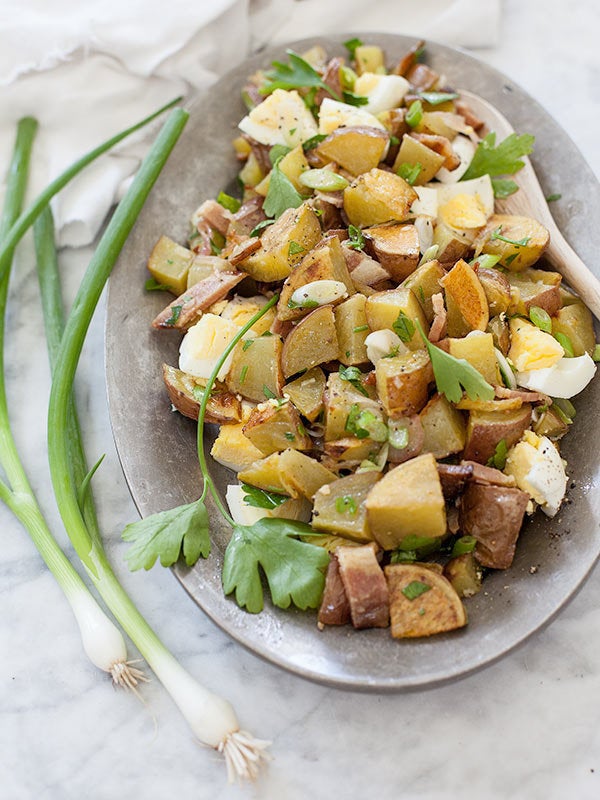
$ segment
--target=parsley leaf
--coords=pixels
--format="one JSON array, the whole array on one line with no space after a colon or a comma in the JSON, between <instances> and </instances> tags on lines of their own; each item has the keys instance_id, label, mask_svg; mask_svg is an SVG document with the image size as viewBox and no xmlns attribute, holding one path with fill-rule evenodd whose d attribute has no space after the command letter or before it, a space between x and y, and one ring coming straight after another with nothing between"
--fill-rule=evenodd
<instances>
[{"instance_id":1,"label":"parsley leaf","mask_svg":"<svg viewBox=\"0 0 600 800\"><path fill-rule=\"evenodd\" d=\"M362 233L361 229L353 225L348 226L349 242L349 247L356 250L362 250L365 245L365 239Z\"/></svg>"},{"instance_id":2,"label":"parsley leaf","mask_svg":"<svg viewBox=\"0 0 600 800\"><path fill-rule=\"evenodd\" d=\"M304 142L303 141L302 147L305 152L309 151L317 147L320 142L327 138L327 134L317 134Z\"/></svg>"},{"instance_id":3,"label":"parsley leaf","mask_svg":"<svg viewBox=\"0 0 600 800\"><path fill-rule=\"evenodd\" d=\"M494 453L487 462L487 466L501 470L505 468L508 451L506 440L503 437L496 445Z\"/></svg>"},{"instance_id":4,"label":"parsley leaf","mask_svg":"<svg viewBox=\"0 0 600 800\"><path fill-rule=\"evenodd\" d=\"M282 172L279 166L282 156L280 156L275 162L271 171L269 185L266 197L263 206L264 213L271 217L278 218L289 208L296 208L300 206L303 201L303 199L287 176Z\"/></svg>"},{"instance_id":5,"label":"parsley leaf","mask_svg":"<svg viewBox=\"0 0 600 800\"><path fill-rule=\"evenodd\" d=\"M347 104L355 106L360 106L368 104L369 98L365 96L358 95L350 91L343 91L343 101Z\"/></svg>"},{"instance_id":6,"label":"parsley leaf","mask_svg":"<svg viewBox=\"0 0 600 800\"><path fill-rule=\"evenodd\" d=\"M275 223L275 219L266 219L257 224L250 233L250 237L254 237L258 235L263 229Z\"/></svg>"},{"instance_id":7,"label":"parsley leaf","mask_svg":"<svg viewBox=\"0 0 600 800\"><path fill-rule=\"evenodd\" d=\"M348 382L363 395L367 397L369 396L368 392L362 382L363 374L357 366L350 366L348 367L340 367L339 372L339 377L343 380Z\"/></svg>"},{"instance_id":8,"label":"parsley leaf","mask_svg":"<svg viewBox=\"0 0 600 800\"><path fill-rule=\"evenodd\" d=\"M343 43L348 52L350 58L353 59L355 58L355 52L358 47L364 44L362 40L357 37L353 37Z\"/></svg>"},{"instance_id":9,"label":"parsley leaf","mask_svg":"<svg viewBox=\"0 0 600 800\"><path fill-rule=\"evenodd\" d=\"M305 248L300 244L294 241L290 241L288 249L288 255L295 255L304 252Z\"/></svg>"},{"instance_id":10,"label":"parsley leaf","mask_svg":"<svg viewBox=\"0 0 600 800\"><path fill-rule=\"evenodd\" d=\"M479 143L469 167L460 180L468 180L487 174L493 177L505 175L512 175L519 171L524 165L521 157L532 153L535 137L529 134L518 135L513 132L496 147L496 132L491 132Z\"/></svg>"},{"instance_id":11,"label":"parsley leaf","mask_svg":"<svg viewBox=\"0 0 600 800\"><path fill-rule=\"evenodd\" d=\"M168 291L171 289L168 285L157 282L155 278L152 277L145 281L145 291Z\"/></svg>"},{"instance_id":12,"label":"parsley leaf","mask_svg":"<svg viewBox=\"0 0 600 800\"><path fill-rule=\"evenodd\" d=\"M415 332L415 326L413 321L408 317L404 311L400 310L398 316L392 325L394 331L403 343L406 343L411 340Z\"/></svg>"},{"instance_id":13,"label":"parsley leaf","mask_svg":"<svg viewBox=\"0 0 600 800\"><path fill-rule=\"evenodd\" d=\"M439 393L444 394L449 402L458 403L462 397L463 389L471 400L492 400L495 395L494 389L468 361L454 357L429 342L422 328L421 324L417 321L416 323L428 351L431 361L437 388Z\"/></svg>"},{"instance_id":14,"label":"parsley leaf","mask_svg":"<svg viewBox=\"0 0 600 800\"><path fill-rule=\"evenodd\" d=\"M271 510L279 506L289 499L286 495L266 491L257 487L246 484L242 484L242 488L245 493L243 497L243 502L249 506Z\"/></svg>"},{"instance_id":15,"label":"parsley leaf","mask_svg":"<svg viewBox=\"0 0 600 800\"><path fill-rule=\"evenodd\" d=\"M546 201L549 203L554 202L562 198L562 194L558 193L554 193L546 197Z\"/></svg>"},{"instance_id":16,"label":"parsley leaf","mask_svg":"<svg viewBox=\"0 0 600 800\"><path fill-rule=\"evenodd\" d=\"M508 179L493 178L491 181L494 194L495 197L504 198L514 194L519 188L515 181Z\"/></svg>"},{"instance_id":17,"label":"parsley leaf","mask_svg":"<svg viewBox=\"0 0 600 800\"><path fill-rule=\"evenodd\" d=\"M269 159L272 166L281 158L289 153L291 148L285 145L280 144L276 144L271 147L269 151Z\"/></svg>"},{"instance_id":18,"label":"parsley leaf","mask_svg":"<svg viewBox=\"0 0 600 800\"><path fill-rule=\"evenodd\" d=\"M288 64L276 61L272 62L273 69L264 73L268 81L258 90L262 94L269 94L278 89L290 90L299 88L312 87L325 89L329 93L337 100L342 99L325 84L318 72L306 61L299 55L289 48L286 52L289 58Z\"/></svg>"},{"instance_id":19,"label":"parsley leaf","mask_svg":"<svg viewBox=\"0 0 600 800\"><path fill-rule=\"evenodd\" d=\"M217 197L217 202L223 207L233 213L237 212L241 206L241 201L238 199L222 191L220 191Z\"/></svg>"},{"instance_id":20,"label":"parsley leaf","mask_svg":"<svg viewBox=\"0 0 600 800\"><path fill-rule=\"evenodd\" d=\"M182 309L182 305L172 305L171 308L171 315L167 321L166 319L165 325L174 326L177 322L181 313Z\"/></svg>"},{"instance_id":21,"label":"parsley leaf","mask_svg":"<svg viewBox=\"0 0 600 800\"><path fill-rule=\"evenodd\" d=\"M127 525L122 534L122 540L133 543L125 555L130 571L142 569L149 570L159 557L162 566L171 566L178 560L182 551L188 566L192 566L200 556L207 557L210 552L209 527L208 516L204 503L199 500L192 503L167 510Z\"/></svg>"},{"instance_id":22,"label":"parsley leaf","mask_svg":"<svg viewBox=\"0 0 600 800\"><path fill-rule=\"evenodd\" d=\"M236 603L253 614L261 611L264 604L263 587L261 582L260 567L265 572L273 604L281 608L288 608L292 602L299 609L316 608L320 603L325 581L325 571L329 562L329 554L325 549L300 540L296 537L313 533L311 527L304 523L283 519L266 518L258 521L252 526L235 525L225 553L222 578L225 595L235 592Z\"/></svg>"}]
</instances>

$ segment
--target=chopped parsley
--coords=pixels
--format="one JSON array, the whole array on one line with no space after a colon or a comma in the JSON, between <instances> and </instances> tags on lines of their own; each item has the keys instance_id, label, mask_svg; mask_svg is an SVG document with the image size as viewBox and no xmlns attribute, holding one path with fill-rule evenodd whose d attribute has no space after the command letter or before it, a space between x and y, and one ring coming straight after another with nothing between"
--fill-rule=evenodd
<instances>
[{"instance_id":1,"label":"chopped parsley","mask_svg":"<svg viewBox=\"0 0 600 800\"><path fill-rule=\"evenodd\" d=\"M145 291L169 291L170 287L166 284L162 284L156 281L155 278L152 277L145 281Z\"/></svg>"},{"instance_id":2,"label":"chopped parsley","mask_svg":"<svg viewBox=\"0 0 600 800\"><path fill-rule=\"evenodd\" d=\"M487 462L487 466L501 470L505 468L508 451L506 440L503 437L496 445L494 453Z\"/></svg>"},{"instance_id":3,"label":"chopped parsley","mask_svg":"<svg viewBox=\"0 0 600 800\"><path fill-rule=\"evenodd\" d=\"M402 594L409 600L414 600L431 589L431 586L421 581L416 580L411 582L402 589Z\"/></svg>"},{"instance_id":4,"label":"chopped parsley","mask_svg":"<svg viewBox=\"0 0 600 800\"><path fill-rule=\"evenodd\" d=\"M263 229L275 223L275 219L265 219L259 223L254 227L250 233L250 237L254 237L258 235Z\"/></svg>"},{"instance_id":5,"label":"chopped parsley","mask_svg":"<svg viewBox=\"0 0 600 800\"><path fill-rule=\"evenodd\" d=\"M294 241L290 241L288 249L288 255L295 255L304 252L305 248L300 244Z\"/></svg>"},{"instance_id":6,"label":"chopped parsley","mask_svg":"<svg viewBox=\"0 0 600 800\"><path fill-rule=\"evenodd\" d=\"M370 396L362 381L363 375L359 368L355 366L350 366L348 367L340 367L339 371L339 375L341 379L348 382L363 395L367 397Z\"/></svg>"},{"instance_id":7,"label":"chopped parsley","mask_svg":"<svg viewBox=\"0 0 600 800\"><path fill-rule=\"evenodd\" d=\"M351 59L355 59L356 55L356 51L357 47L363 46L363 42L359 37L354 37L349 39L343 43Z\"/></svg>"},{"instance_id":8,"label":"chopped parsley","mask_svg":"<svg viewBox=\"0 0 600 800\"><path fill-rule=\"evenodd\" d=\"M363 332L369 330L369 325L365 324L363 325L357 326L353 328L353 333L358 333Z\"/></svg>"},{"instance_id":9,"label":"chopped parsley","mask_svg":"<svg viewBox=\"0 0 600 800\"><path fill-rule=\"evenodd\" d=\"M248 339L243 342L242 349L244 352L249 349L249 347L253 344L254 340L255 339Z\"/></svg>"},{"instance_id":10,"label":"chopped parsley","mask_svg":"<svg viewBox=\"0 0 600 800\"><path fill-rule=\"evenodd\" d=\"M302 145L304 152L308 152L318 146L323 140L327 138L327 135L323 134L318 134L305 141Z\"/></svg>"},{"instance_id":11,"label":"chopped parsley","mask_svg":"<svg viewBox=\"0 0 600 800\"><path fill-rule=\"evenodd\" d=\"M269 151L269 159L272 166L279 160L290 152L290 147L280 144L276 144L271 147ZM290 135L292 135L291 132L290 130Z\"/></svg>"},{"instance_id":12,"label":"chopped parsley","mask_svg":"<svg viewBox=\"0 0 600 800\"><path fill-rule=\"evenodd\" d=\"M558 193L554 193L546 197L546 200L548 203L557 201L561 199L562 198L562 194Z\"/></svg>"},{"instance_id":13,"label":"chopped parsley","mask_svg":"<svg viewBox=\"0 0 600 800\"><path fill-rule=\"evenodd\" d=\"M512 133L496 146L496 132L490 132L478 145L472 160L461 180L468 180L487 174L492 178L514 174L523 168L524 163L520 158L532 152L535 139L531 134L520 135Z\"/></svg>"},{"instance_id":14,"label":"chopped parsley","mask_svg":"<svg viewBox=\"0 0 600 800\"><path fill-rule=\"evenodd\" d=\"M526 246L529 241L531 237L524 237L520 240L511 239L502 235L502 226L500 226L492 232L490 238L492 240L499 240L517 247L522 247Z\"/></svg>"},{"instance_id":15,"label":"chopped parsley","mask_svg":"<svg viewBox=\"0 0 600 800\"><path fill-rule=\"evenodd\" d=\"M356 106L360 106L368 104L369 98L365 96L357 95L350 91L343 91L343 101L350 105Z\"/></svg>"},{"instance_id":16,"label":"chopped parsley","mask_svg":"<svg viewBox=\"0 0 600 800\"><path fill-rule=\"evenodd\" d=\"M182 309L182 305L175 305L171 307L171 315L168 320L164 323L169 326L174 326L179 319Z\"/></svg>"},{"instance_id":17,"label":"chopped parsley","mask_svg":"<svg viewBox=\"0 0 600 800\"><path fill-rule=\"evenodd\" d=\"M342 99L325 84L318 72L305 60L292 50L288 48L287 53L289 60L287 64L276 61L272 62L272 69L265 73L266 83L258 90L262 94L270 94L277 89L288 90L302 88L324 89L336 99Z\"/></svg>"},{"instance_id":18,"label":"chopped parsley","mask_svg":"<svg viewBox=\"0 0 600 800\"><path fill-rule=\"evenodd\" d=\"M349 239L349 247L356 250L362 250L365 245L365 239L362 233L361 229L353 225L349 225L348 229Z\"/></svg>"},{"instance_id":19,"label":"chopped parsley","mask_svg":"<svg viewBox=\"0 0 600 800\"><path fill-rule=\"evenodd\" d=\"M242 500L245 504L253 507L266 509L270 510L278 507L290 498L285 495L271 492L246 484L242 484L242 488L245 493Z\"/></svg>"},{"instance_id":20,"label":"chopped parsley","mask_svg":"<svg viewBox=\"0 0 600 800\"><path fill-rule=\"evenodd\" d=\"M394 331L403 343L406 343L411 340L415 332L415 327L414 323L403 310L400 310L398 316L392 325Z\"/></svg>"},{"instance_id":21,"label":"chopped parsley","mask_svg":"<svg viewBox=\"0 0 600 800\"><path fill-rule=\"evenodd\" d=\"M278 218L289 208L296 208L300 206L303 201L303 197L299 194L290 180L280 169L279 164L283 156L279 156L275 162L271 171L269 185L263 206L264 213L269 217Z\"/></svg>"}]
</instances>

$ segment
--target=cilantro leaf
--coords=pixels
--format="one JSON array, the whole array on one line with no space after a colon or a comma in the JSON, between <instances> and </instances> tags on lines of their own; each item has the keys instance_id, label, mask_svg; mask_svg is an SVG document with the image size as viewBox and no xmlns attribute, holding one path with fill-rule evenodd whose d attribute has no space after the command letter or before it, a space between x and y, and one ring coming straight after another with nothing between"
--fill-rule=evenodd
<instances>
[{"instance_id":1,"label":"cilantro leaf","mask_svg":"<svg viewBox=\"0 0 600 800\"><path fill-rule=\"evenodd\" d=\"M262 207L267 216L277 218L281 216L288 208L296 208L300 206L303 201L303 199L287 176L282 172L279 166L282 156L280 156L275 162L271 171L269 185L266 197Z\"/></svg>"},{"instance_id":2,"label":"cilantro leaf","mask_svg":"<svg viewBox=\"0 0 600 800\"><path fill-rule=\"evenodd\" d=\"M460 180L468 180L487 174L493 177L505 175L512 175L519 171L524 165L521 157L532 153L535 137L529 134L519 135L513 132L496 147L496 132L491 132L479 143L469 167Z\"/></svg>"},{"instance_id":3,"label":"cilantro leaf","mask_svg":"<svg viewBox=\"0 0 600 800\"><path fill-rule=\"evenodd\" d=\"M242 484L242 488L245 493L243 497L243 502L249 506L271 510L279 506L289 499L286 495L266 491L257 487L246 484Z\"/></svg>"},{"instance_id":4,"label":"cilantro leaf","mask_svg":"<svg viewBox=\"0 0 600 800\"><path fill-rule=\"evenodd\" d=\"M122 534L123 541L133 542L125 557L130 570L135 571L143 568L149 571L159 557L162 566L171 566L178 560L182 551L188 566L192 566L200 556L207 557L210 552L209 527L208 516L204 502L198 501L161 512L127 525Z\"/></svg>"},{"instance_id":5,"label":"cilantro leaf","mask_svg":"<svg viewBox=\"0 0 600 800\"><path fill-rule=\"evenodd\" d=\"M276 61L272 62L273 69L264 73L268 81L258 90L262 94L269 94L278 89L290 90L292 89L312 87L325 89L329 93L337 100L342 99L328 87L319 74L312 66L299 55L289 48L286 52L289 58L288 64Z\"/></svg>"},{"instance_id":6,"label":"cilantro leaf","mask_svg":"<svg viewBox=\"0 0 600 800\"><path fill-rule=\"evenodd\" d=\"M260 520L251 526L234 526L230 541L225 552L222 577L224 593L228 595L234 592L237 604L252 613L259 613L265 604L260 574L260 567L265 572L273 604L281 608L288 608L292 603L300 609L315 608L319 605L324 587L325 578L324 574L329 562L329 554L325 549L300 540L295 537L313 533L309 525L291 520L268 518Z\"/></svg>"},{"instance_id":7,"label":"cilantro leaf","mask_svg":"<svg viewBox=\"0 0 600 800\"><path fill-rule=\"evenodd\" d=\"M492 400L495 395L494 389L468 361L454 357L429 342L420 323L415 321L428 351L431 361L437 388L439 393L444 394L449 402L456 403L460 401L464 390L470 399Z\"/></svg>"}]
</instances>

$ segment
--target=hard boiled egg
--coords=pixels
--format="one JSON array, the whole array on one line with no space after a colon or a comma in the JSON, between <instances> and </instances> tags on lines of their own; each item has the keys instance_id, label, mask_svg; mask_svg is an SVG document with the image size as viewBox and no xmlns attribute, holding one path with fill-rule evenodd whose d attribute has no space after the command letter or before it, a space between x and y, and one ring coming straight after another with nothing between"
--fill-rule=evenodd
<instances>
[{"instance_id":1,"label":"hard boiled egg","mask_svg":"<svg viewBox=\"0 0 600 800\"><path fill-rule=\"evenodd\" d=\"M373 114L377 114L399 106L410 87L409 83L404 77L397 75L385 75L369 72L365 72L355 80L354 94L368 98L368 103L360 107Z\"/></svg>"},{"instance_id":2,"label":"hard boiled egg","mask_svg":"<svg viewBox=\"0 0 600 800\"><path fill-rule=\"evenodd\" d=\"M526 431L522 440L509 451L504 472L513 476L518 487L529 494L532 499L539 504L546 515L552 517L557 513L565 494L568 480L564 464L556 447L548 437L540 437L530 431Z\"/></svg>"},{"instance_id":3,"label":"hard boiled egg","mask_svg":"<svg viewBox=\"0 0 600 800\"><path fill-rule=\"evenodd\" d=\"M279 144L293 148L317 134L317 126L313 116L296 90L289 91L277 89L243 118L239 124L239 128L258 142L266 145L273 146Z\"/></svg>"},{"instance_id":4,"label":"hard boiled egg","mask_svg":"<svg viewBox=\"0 0 600 800\"><path fill-rule=\"evenodd\" d=\"M563 357L552 366L547 368L518 372L516 378L518 385L531 390L541 392L557 398L569 398L573 397L583 390L594 377L597 367L591 357L587 353L581 356L571 358Z\"/></svg>"},{"instance_id":5,"label":"hard boiled egg","mask_svg":"<svg viewBox=\"0 0 600 800\"><path fill-rule=\"evenodd\" d=\"M519 373L541 370L552 367L564 356L564 350L552 335L541 330L531 323L521 318L512 318L510 322L511 345L508 356Z\"/></svg>"},{"instance_id":6,"label":"hard boiled egg","mask_svg":"<svg viewBox=\"0 0 600 800\"><path fill-rule=\"evenodd\" d=\"M183 371L195 377L208 379L220 358L228 345L239 331L239 327L232 321L210 313L205 313L198 322L188 330L181 343L180 349L179 368ZM230 354L219 371L216 379L224 380L230 367L233 354ZM248 332L247 337L254 335Z\"/></svg>"},{"instance_id":7,"label":"hard boiled egg","mask_svg":"<svg viewBox=\"0 0 600 800\"><path fill-rule=\"evenodd\" d=\"M369 111L365 110L365 107L359 107L334 100L330 98L325 98L321 104L319 118L319 133L327 135L341 126L351 127L364 126L377 128L385 130L385 126Z\"/></svg>"}]
</instances>

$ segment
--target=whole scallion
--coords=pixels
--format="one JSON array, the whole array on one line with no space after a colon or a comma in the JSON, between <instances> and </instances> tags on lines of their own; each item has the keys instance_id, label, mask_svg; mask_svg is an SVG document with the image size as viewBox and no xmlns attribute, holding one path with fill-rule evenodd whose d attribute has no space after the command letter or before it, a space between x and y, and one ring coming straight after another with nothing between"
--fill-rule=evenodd
<instances>
[{"instance_id":1,"label":"whole scallion","mask_svg":"<svg viewBox=\"0 0 600 800\"><path fill-rule=\"evenodd\" d=\"M182 110L175 110L171 114L125 196L118 206L97 247L84 276L66 324L56 359L48 412L48 452L51 475L58 507L72 543L95 586L111 611L134 642L156 675L166 688L199 739L225 755L229 778L255 778L262 762L266 757L265 750L268 744L240 730L234 710L227 701L200 685L177 661L146 622L117 579L100 544L90 535L79 501L79 490L70 467L70 414L74 379L85 337L100 296L116 260L154 183L184 126L188 115Z\"/></svg>"},{"instance_id":2,"label":"whole scallion","mask_svg":"<svg viewBox=\"0 0 600 800\"><path fill-rule=\"evenodd\" d=\"M3 255L4 271L0 283L0 461L8 483L0 481L0 499L13 513L26 529L40 554L61 588L71 607L78 624L85 652L94 664L111 675L115 683L133 688L144 674L127 663L126 645L121 633L100 608L52 535L37 502L21 461L11 431L4 379L4 331L8 286L13 254L12 247ZM8 175L5 206L0 227L0 241L4 238L19 213L26 187L29 160L37 125L36 121L25 117L18 124L14 153Z\"/></svg>"}]
</instances>

